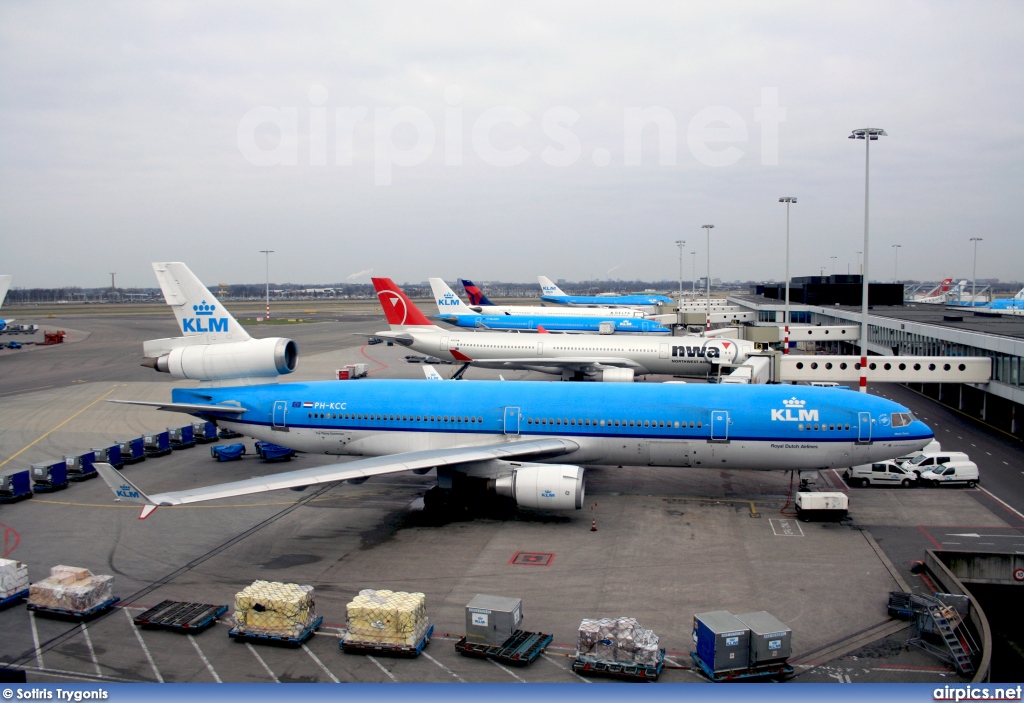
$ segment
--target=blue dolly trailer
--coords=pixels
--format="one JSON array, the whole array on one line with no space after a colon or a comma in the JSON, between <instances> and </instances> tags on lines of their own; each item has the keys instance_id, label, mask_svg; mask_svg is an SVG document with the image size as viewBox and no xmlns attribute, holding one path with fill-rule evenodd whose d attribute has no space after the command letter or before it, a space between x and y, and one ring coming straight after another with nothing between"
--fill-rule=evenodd
<instances>
[{"instance_id":1,"label":"blue dolly trailer","mask_svg":"<svg viewBox=\"0 0 1024 703\"><path fill-rule=\"evenodd\" d=\"M216 605L166 600L135 617L133 621L136 626L146 629L165 629L186 634L199 632L213 625L228 609L228 605Z\"/></svg>"},{"instance_id":2,"label":"blue dolly trailer","mask_svg":"<svg viewBox=\"0 0 1024 703\"><path fill-rule=\"evenodd\" d=\"M216 425L212 422L208 421L197 421L192 423L193 432L193 436L196 442L202 444L212 443L218 440L218 434Z\"/></svg>"},{"instance_id":3,"label":"blue dolly trailer","mask_svg":"<svg viewBox=\"0 0 1024 703\"><path fill-rule=\"evenodd\" d=\"M572 669L575 673L585 676L599 676L624 680L639 681L657 681L664 666L665 650L661 648L656 666L625 662L605 660L587 656L578 656L572 663Z\"/></svg>"},{"instance_id":4,"label":"blue dolly trailer","mask_svg":"<svg viewBox=\"0 0 1024 703\"><path fill-rule=\"evenodd\" d=\"M4 475L0 475L0 502L7 503L28 499L32 497L30 470L24 470L22 471L9 473Z\"/></svg>"},{"instance_id":5,"label":"blue dolly trailer","mask_svg":"<svg viewBox=\"0 0 1024 703\"><path fill-rule=\"evenodd\" d=\"M158 457L170 454L172 450L170 444L169 431L162 432L144 435L145 457Z\"/></svg>"},{"instance_id":6,"label":"blue dolly trailer","mask_svg":"<svg viewBox=\"0 0 1024 703\"><path fill-rule=\"evenodd\" d=\"M255 444L257 453L263 461L268 463L282 461L289 461L296 453L296 451L288 448L267 442L257 441Z\"/></svg>"},{"instance_id":7,"label":"blue dolly trailer","mask_svg":"<svg viewBox=\"0 0 1024 703\"><path fill-rule=\"evenodd\" d=\"M246 452L245 444L239 443L228 445L216 445L211 448L211 456L219 462L231 461L236 460L240 460Z\"/></svg>"},{"instance_id":8,"label":"blue dolly trailer","mask_svg":"<svg viewBox=\"0 0 1024 703\"><path fill-rule=\"evenodd\" d=\"M107 463L117 469L121 469L124 464L122 458L120 442L106 447L92 447L95 462Z\"/></svg>"},{"instance_id":9,"label":"blue dolly trailer","mask_svg":"<svg viewBox=\"0 0 1024 703\"><path fill-rule=\"evenodd\" d=\"M132 464L144 461L146 458L144 437L139 437L127 440L118 440L118 445L120 449L120 457L123 464Z\"/></svg>"},{"instance_id":10,"label":"blue dolly trailer","mask_svg":"<svg viewBox=\"0 0 1024 703\"><path fill-rule=\"evenodd\" d=\"M39 605L31 603L27 605L28 610L59 619L64 619L81 621L91 619L111 609L116 603L120 601L120 597L116 596L86 610L80 611Z\"/></svg>"},{"instance_id":11,"label":"blue dolly trailer","mask_svg":"<svg viewBox=\"0 0 1024 703\"><path fill-rule=\"evenodd\" d=\"M67 488L68 484L67 468L65 460L60 462L35 464L31 465L32 489L35 493L51 492Z\"/></svg>"},{"instance_id":12,"label":"blue dolly trailer","mask_svg":"<svg viewBox=\"0 0 1024 703\"><path fill-rule=\"evenodd\" d=\"M94 452L89 452L78 455L64 455L67 471L68 480L79 482L95 478L99 476L94 467L95 456Z\"/></svg>"},{"instance_id":13,"label":"blue dolly trailer","mask_svg":"<svg viewBox=\"0 0 1024 703\"><path fill-rule=\"evenodd\" d=\"M422 638L414 645L397 644L351 639L347 633L339 643L339 649L348 654L369 654L413 658L418 656L429 643L434 631L434 624L430 623Z\"/></svg>"},{"instance_id":14,"label":"blue dolly trailer","mask_svg":"<svg viewBox=\"0 0 1024 703\"><path fill-rule=\"evenodd\" d=\"M297 637L290 637L279 635L272 635L250 632L242 632L235 628L230 629L228 635L237 642L266 644L298 648L314 635L323 623L323 616L317 616Z\"/></svg>"},{"instance_id":15,"label":"blue dolly trailer","mask_svg":"<svg viewBox=\"0 0 1024 703\"><path fill-rule=\"evenodd\" d=\"M168 428L170 446L173 450L177 450L191 448L197 446L194 437L193 426L190 424L180 427Z\"/></svg>"},{"instance_id":16,"label":"blue dolly trailer","mask_svg":"<svg viewBox=\"0 0 1024 703\"><path fill-rule=\"evenodd\" d=\"M509 638L499 645L493 645L470 643L465 636L455 644L456 651L465 656L480 658L488 658L500 662L518 666L526 666L538 658L553 639L553 635L516 630Z\"/></svg>"}]
</instances>

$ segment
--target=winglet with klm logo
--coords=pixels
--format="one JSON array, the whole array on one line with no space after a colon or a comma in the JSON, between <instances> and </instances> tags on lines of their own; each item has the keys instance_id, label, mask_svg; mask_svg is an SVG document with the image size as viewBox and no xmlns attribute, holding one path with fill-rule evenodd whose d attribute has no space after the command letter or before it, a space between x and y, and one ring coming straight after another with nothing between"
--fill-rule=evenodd
<instances>
[{"instance_id":1,"label":"winglet with klm logo","mask_svg":"<svg viewBox=\"0 0 1024 703\"><path fill-rule=\"evenodd\" d=\"M114 493L116 502L124 501L143 505L142 511L138 519L142 520L149 516L159 506L122 474L107 463L97 462L93 466Z\"/></svg>"}]
</instances>

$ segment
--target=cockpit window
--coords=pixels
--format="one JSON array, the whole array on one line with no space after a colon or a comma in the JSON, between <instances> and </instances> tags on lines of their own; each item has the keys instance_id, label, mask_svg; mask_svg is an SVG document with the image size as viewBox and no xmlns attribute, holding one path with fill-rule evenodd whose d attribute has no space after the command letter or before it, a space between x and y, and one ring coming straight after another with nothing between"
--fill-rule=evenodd
<instances>
[{"instance_id":1,"label":"cockpit window","mask_svg":"<svg viewBox=\"0 0 1024 703\"><path fill-rule=\"evenodd\" d=\"M894 428L903 427L911 424L914 420L912 414L908 413L891 413L891 426Z\"/></svg>"}]
</instances>

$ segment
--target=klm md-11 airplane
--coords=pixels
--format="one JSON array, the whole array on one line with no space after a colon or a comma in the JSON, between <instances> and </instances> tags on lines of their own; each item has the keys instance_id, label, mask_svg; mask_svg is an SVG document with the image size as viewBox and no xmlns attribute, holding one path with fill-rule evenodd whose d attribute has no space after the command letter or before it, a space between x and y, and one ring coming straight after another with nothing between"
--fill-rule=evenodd
<instances>
[{"instance_id":1,"label":"klm md-11 airplane","mask_svg":"<svg viewBox=\"0 0 1024 703\"><path fill-rule=\"evenodd\" d=\"M624 306L644 309L662 305L672 305L675 301L663 295L653 294L642 294L595 296L572 296L565 293L546 276L538 276L542 291L541 300L559 305L580 306L615 307Z\"/></svg>"},{"instance_id":2,"label":"klm md-11 airplane","mask_svg":"<svg viewBox=\"0 0 1024 703\"><path fill-rule=\"evenodd\" d=\"M808 387L650 384L581 384L538 382L485 382L433 383L416 380L384 380L277 383L277 374L291 371L275 353L290 340L255 346L222 337L173 345L168 339L147 349L188 349L194 356L187 364L158 359L147 365L180 378L200 379L200 388L173 388L171 402L116 401L188 413L243 434L301 451L363 457L350 462L177 491L149 495L106 463L95 465L118 499L141 504L143 519L156 508L340 481L358 482L389 473L436 470L438 485L424 497L428 505L474 497L460 492L464 486L507 497L522 507L551 510L580 509L586 496L583 464L771 470L806 470L855 465L892 458L925 447L934 434L904 407L883 398L836 389ZM196 317L213 309L218 329L239 330L234 318L208 301L215 300L183 263L154 264L166 298L176 310L183 331L211 327L212 316ZM186 333L186 341L211 333Z\"/></svg>"}]
</instances>

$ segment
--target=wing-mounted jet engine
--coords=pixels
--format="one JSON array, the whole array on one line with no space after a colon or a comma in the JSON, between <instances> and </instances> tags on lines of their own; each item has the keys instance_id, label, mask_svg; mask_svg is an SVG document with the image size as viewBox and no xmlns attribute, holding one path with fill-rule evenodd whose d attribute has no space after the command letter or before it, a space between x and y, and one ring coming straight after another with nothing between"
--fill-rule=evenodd
<instances>
[{"instance_id":1,"label":"wing-mounted jet engine","mask_svg":"<svg viewBox=\"0 0 1024 703\"><path fill-rule=\"evenodd\" d=\"M172 307L184 336L144 342L144 360L142 365L178 378L214 382L225 381L262 383L271 382L281 375L291 373L297 367L298 349L294 341L284 338L253 339L189 269L183 262L156 262L153 267L167 303Z\"/></svg>"}]
</instances>

